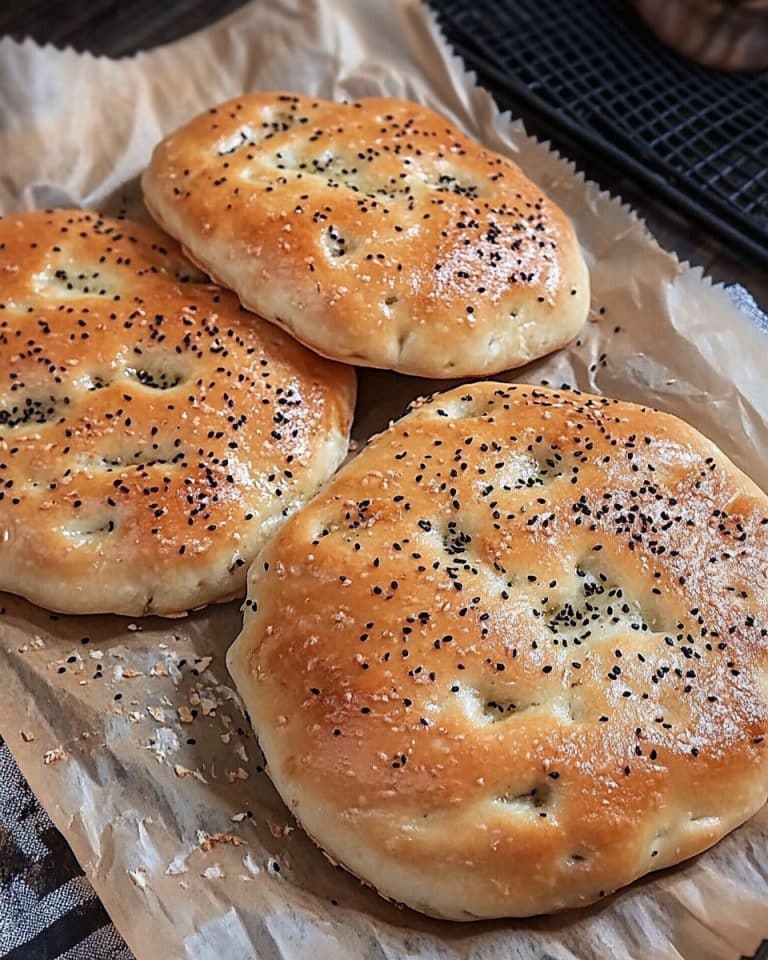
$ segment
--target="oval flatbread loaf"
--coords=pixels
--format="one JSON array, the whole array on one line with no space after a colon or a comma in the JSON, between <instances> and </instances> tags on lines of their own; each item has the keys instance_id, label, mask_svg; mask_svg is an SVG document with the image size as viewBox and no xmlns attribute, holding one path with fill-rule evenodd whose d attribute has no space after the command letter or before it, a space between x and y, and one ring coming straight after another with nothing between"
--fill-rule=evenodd
<instances>
[{"instance_id":1,"label":"oval flatbread loaf","mask_svg":"<svg viewBox=\"0 0 768 960\"><path fill-rule=\"evenodd\" d=\"M199 116L158 145L143 179L144 199L155 220L182 243L192 259L218 281L236 292L244 305L282 327L321 354L340 361L433 377L475 376L520 366L567 343L585 323L589 304L589 277L570 220L509 159L484 149L431 110L411 102L385 98L340 104L297 95L269 93L243 95Z\"/></svg>"},{"instance_id":2,"label":"oval flatbread loaf","mask_svg":"<svg viewBox=\"0 0 768 960\"><path fill-rule=\"evenodd\" d=\"M153 228L73 210L9 215L0 222L0 587L57 611L171 615L243 592L247 566L269 532L325 482L345 456L354 400L354 371L318 358L279 330L242 309L234 296L205 282L179 252L176 243Z\"/></svg>"},{"instance_id":3,"label":"oval flatbread loaf","mask_svg":"<svg viewBox=\"0 0 768 960\"><path fill-rule=\"evenodd\" d=\"M286 523L251 567L243 631L228 654L229 665L264 750L270 775L291 811L330 856L383 893L431 915L460 920L534 914L590 903L634 879L702 851L757 811L768 791L768 498L696 430L674 417L614 399L483 382L435 396L374 439L311 503Z\"/></svg>"}]
</instances>

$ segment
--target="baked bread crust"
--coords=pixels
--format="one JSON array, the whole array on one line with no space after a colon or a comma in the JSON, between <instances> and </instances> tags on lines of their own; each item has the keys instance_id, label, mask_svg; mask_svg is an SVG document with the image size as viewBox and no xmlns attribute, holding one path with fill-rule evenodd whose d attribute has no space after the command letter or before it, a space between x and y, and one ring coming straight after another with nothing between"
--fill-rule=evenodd
<instances>
[{"instance_id":1,"label":"baked bread crust","mask_svg":"<svg viewBox=\"0 0 768 960\"><path fill-rule=\"evenodd\" d=\"M328 854L386 895L431 915L459 920L535 914L589 903L648 872L701 852L754 813L766 800L768 702L768 499L709 440L675 417L628 403L566 391L480 382L433 397L381 434L273 538L251 567L243 630L227 659L265 753L269 773L290 809Z\"/></svg>"},{"instance_id":2,"label":"baked bread crust","mask_svg":"<svg viewBox=\"0 0 768 960\"><path fill-rule=\"evenodd\" d=\"M227 102L193 120L158 144L143 178L144 201L157 222L182 243L195 263L238 295L244 305L282 327L322 355L345 362L432 377L483 376L522 365L566 344L584 324L589 306L589 276L569 219L508 159L484 149L430 109L407 101L379 97L345 104L290 94L249 94Z\"/></svg>"},{"instance_id":3,"label":"baked bread crust","mask_svg":"<svg viewBox=\"0 0 768 960\"><path fill-rule=\"evenodd\" d=\"M318 358L279 330L243 310L234 296L204 281L181 254L175 242L155 229L78 210L14 214L0 219L0 525L0 587L51 609L73 613L172 614L243 593L247 566L266 537L284 517L312 495L344 458L354 402L354 371Z\"/></svg>"}]
</instances>

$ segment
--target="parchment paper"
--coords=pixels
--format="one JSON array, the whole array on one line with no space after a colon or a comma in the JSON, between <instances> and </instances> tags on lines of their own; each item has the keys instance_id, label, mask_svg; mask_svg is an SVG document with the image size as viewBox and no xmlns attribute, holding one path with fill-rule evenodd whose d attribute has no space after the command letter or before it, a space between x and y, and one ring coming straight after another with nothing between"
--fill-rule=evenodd
<instances>
[{"instance_id":1,"label":"parchment paper","mask_svg":"<svg viewBox=\"0 0 768 960\"><path fill-rule=\"evenodd\" d=\"M0 597L0 727L35 792L67 838L119 929L140 960L247 960L436 958L680 958L719 960L753 952L768 930L768 812L764 810L713 850L679 868L649 877L593 908L552 918L462 925L433 921L389 904L326 861L294 824L261 769L259 751L229 684L223 654L239 628L238 605L210 608L182 621L57 617L12 597ZM594 297L589 328L566 350L507 378L570 385L651 404L685 417L711 437L763 487L768 487L768 338L733 306L723 291L658 247L635 215L582 177L497 109L451 55L431 15L414 0L275 0L251 5L203 33L132 59L115 61L4 40L0 47L0 209L73 204L142 216L135 182L156 139L201 109L244 90L282 88L338 98L387 93L428 102L492 148L510 154L574 219L591 268ZM363 372L355 434L360 441L401 413L407 402L437 384L382 372Z\"/></svg>"}]
</instances>

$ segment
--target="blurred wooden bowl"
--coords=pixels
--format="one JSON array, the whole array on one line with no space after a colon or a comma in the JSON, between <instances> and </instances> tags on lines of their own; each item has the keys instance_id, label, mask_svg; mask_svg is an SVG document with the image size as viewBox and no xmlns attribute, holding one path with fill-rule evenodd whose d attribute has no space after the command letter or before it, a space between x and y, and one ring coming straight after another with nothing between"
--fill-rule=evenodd
<instances>
[{"instance_id":1,"label":"blurred wooden bowl","mask_svg":"<svg viewBox=\"0 0 768 960\"><path fill-rule=\"evenodd\" d=\"M640 16L661 42L683 55L706 66L728 70L755 70L768 69L768 0L632 0L633 5Z\"/></svg>"}]
</instances>

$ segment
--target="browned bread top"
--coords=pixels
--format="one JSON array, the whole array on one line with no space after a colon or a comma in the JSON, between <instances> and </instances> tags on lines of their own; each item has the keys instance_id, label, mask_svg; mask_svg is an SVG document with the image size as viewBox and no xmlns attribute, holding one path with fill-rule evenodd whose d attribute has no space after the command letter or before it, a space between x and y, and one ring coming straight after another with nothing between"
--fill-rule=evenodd
<instances>
[{"instance_id":1,"label":"browned bread top","mask_svg":"<svg viewBox=\"0 0 768 960\"><path fill-rule=\"evenodd\" d=\"M197 117L158 145L142 181L146 203L156 220L183 244L193 260L220 282L234 290L246 306L285 329L323 355L350 363L436 377L487 374L518 366L564 345L585 322L589 304L589 276L569 219L511 160L485 149L430 109L411 102L381 98L338 104L295 94L246 94Z\"/></svg>"},{"instance_id":2,"label":"browned bread top","mask_svg":"<svg viewBox=\"0 0 768 960\"><path fill-rule=\"evenodd\" d=\"M0 224L0 587L62 612L175 613L242 592L247 566L267 534L327 479L345 455L354 399L353 370L322 360L282 332L242 309L233 295L204 281L169 237L152 228L79 210L9 214Z\"/></svg>"},{"instance_id":3,"label":"browned bread top","mask_svg":"<svg viewBox=\"0 0 768 960\"><path fill-rule=\"evenodd\" d=\"M458 388L424 403L378 437L271 540L251 569L243 632L229 653L229 664L267 758L269 773L292 811L331 856L390 897L433 915L459 919L533 914L591 902L636 878L702 851L758 810L768 791L768 498L695 429L670 415L603 397L483 382Z\"/></svg>"}]
</instances>

